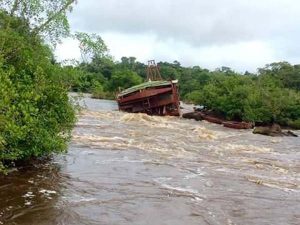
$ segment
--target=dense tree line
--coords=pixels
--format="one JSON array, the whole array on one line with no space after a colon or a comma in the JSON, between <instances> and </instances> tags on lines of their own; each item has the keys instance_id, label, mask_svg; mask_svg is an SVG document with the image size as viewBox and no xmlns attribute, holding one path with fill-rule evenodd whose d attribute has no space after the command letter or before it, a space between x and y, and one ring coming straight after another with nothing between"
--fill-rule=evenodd
<instances>
[{"instance_id":1,"label":"dense tree line","mask_svg":"<svg viewBox=\"0 0 300 225\"><path fill-rule=\"evenodd\" d=\"M282 125L300 128L300 65L292 65L286 62L273 63L257 70L256 74L245 72L244 74L238 73L227 67L222 67L212 71L197 66L191 67L183 67L177 60L172 63L164 62L159 62L158 65L162 76L164 80L179 79L181 99L184 101L201 105L219 115L227 119L240 121L241 120L262 123L278 123ZM142 82L146 80L146 71L147 65L137 61L135 57L124 57L119 61L114 61L109 57L94 57L88 62L81 63L76 66L71 66L65 67L67 77L66 80L71 79L70 86L73 91L91 92L97 98L115 98L115 94L121 90Z\"/></svg>"}]
</instances>

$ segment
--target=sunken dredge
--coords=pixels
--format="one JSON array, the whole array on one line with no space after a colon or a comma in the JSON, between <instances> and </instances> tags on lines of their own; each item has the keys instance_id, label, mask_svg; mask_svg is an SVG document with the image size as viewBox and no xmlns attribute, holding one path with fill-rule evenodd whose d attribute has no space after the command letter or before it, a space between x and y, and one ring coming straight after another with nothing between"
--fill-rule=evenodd
<instances>
[{"instance_id":1,"label":"sunken dredge","mask_svg":"<svg viewBox=\"0 0 300 225\"><path fill-rule=\"evenodd\" d=\"M147 113L148 115L171 116L180 116L180 105L178 89L178 80L168 81L162 80L159 70L154 60L148 61L147 76L147 81L139 85L131 87L121 92L117 95L117 99L119 110L132 113Z\"/></svg>"}]
</instances>

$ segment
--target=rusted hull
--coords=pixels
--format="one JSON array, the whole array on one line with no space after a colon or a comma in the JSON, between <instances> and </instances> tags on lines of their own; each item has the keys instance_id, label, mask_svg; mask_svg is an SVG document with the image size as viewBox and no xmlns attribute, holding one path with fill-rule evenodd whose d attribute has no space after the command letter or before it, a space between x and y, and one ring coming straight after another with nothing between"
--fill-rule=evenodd
<instances>
[{"instance_id":1,"label":"rusted hull","mask_svg":"<svg viewBox=\"0 0 300 225\"><path fill-rule=\"evenodd\" d=\"M218 124L222 124L223 122L223 120L215 117L209 116L205 116L204 119L209 122Z\"/></svg>"},{"instance_id":2,"label":"rusted hull","mask_svg":"<svg viewBox=\"0 0 300 225\"><path fill-rule=\"evenodd\" d=\"M172 116L180 116L180 107L178 91L177 85L170 82L169 86L158 87L154 87L141 90L129 94L124 96L118 97L117 99L119 110L127 112L136 113L146 113L150 115L154 115L165 116L167 115Z\"/></svg>"},{"instance_id":3,"label":"rusted hull","mask_svg":"<svg viewBox=\"0 0 300 225\"><path fill-rule=\"evenodd\" d=\"M200 116L205 120L209 122L218 124L222 124L224 120L221 119L213 116L208 115L203 112L197 112L199 115Z\"/></svg>"}]
</instances>

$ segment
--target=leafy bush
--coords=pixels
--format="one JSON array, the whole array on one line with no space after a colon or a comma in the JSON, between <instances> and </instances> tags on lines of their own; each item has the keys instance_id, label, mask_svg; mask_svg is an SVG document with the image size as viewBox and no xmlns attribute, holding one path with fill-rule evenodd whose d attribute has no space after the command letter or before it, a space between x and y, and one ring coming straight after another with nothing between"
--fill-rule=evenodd
<instances>
[{"instance_id":1,"label":"leafy bush","mask_svg":"<svg viewBox=\"0 0 300 225\"><path fill-rule=\"evenodd\" d=\"M280 87L270 77L263 77L256 79L246 76L236 75L232 76L222 75L216 75L201 91L194 92L187 96L198 104L200 104L221 114L228 119L270 123L275 122L284 125L288 125L289 121L294 121L300 118L300 93L296 91Z\"/></svg>"},{"instance_id":2,"label":"leafy bush","mask_svg":"<svg viewBox=\"0 0 300 225\"><path fill-rule=\"evenodd\" d=\"M99 83L95 83L93 88L92 91L92 98L103 99L111 99L111 100L115 98L115 97L112 93L104 91L103 86Z\"/></svg>"},{"instance_id":3,"label":"leafy bush","mask_svg":"<svg viewBox=\"0 0 300 225\"><path fill-rule=\"evenodd\" d=\"M118 89L125 89L135 85L139 84L143 82L142 78L136 73L131 71L127 69L123 69L125 70L115 70L113 73L108 85L108 90L112 92L116 92L120 90Z\"/></svg>"},{"instance_id":4,"label":"leafy bush","mask_svg":"<svg viewBox=\"0 0 300 225\"><path fill-rule=\"evenodd\" d=\"M292 128L296 129L300 129L300 119L298 119L294 121L289 121L288 123L288 127L289 126Z\"/></svg>"},{"instance_id":5,"label":"leafy bush","mask_svg":"<svg viewBox=\"0 0 300 225\"><path fill-rule=\"evenodd\" d=\"M56 75L60 70L57 65L52 64L52 54L50 50L42 41L38 36L31 36L27 22L17 18L8 17L5 13L0 13L2 19L10 22L10 27L6 26L0 26L0 46L3 46L3 50L0 54L0 169L9 162L47 155L53 152L60 152L66 149L66 142L70 137L70 133L75 121L75 116L74 107L69 101L67 89Z\"/></svg>"}]
</instances>

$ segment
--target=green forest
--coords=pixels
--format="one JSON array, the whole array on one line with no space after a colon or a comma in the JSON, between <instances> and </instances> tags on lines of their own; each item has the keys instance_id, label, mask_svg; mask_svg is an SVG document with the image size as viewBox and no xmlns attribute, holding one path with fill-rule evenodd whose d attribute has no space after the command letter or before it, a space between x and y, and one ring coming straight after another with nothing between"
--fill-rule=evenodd
<instances>
[{"instance_id":1,"label":"green forest","mask_svg":"<svg viewBox=\"0 0 300 225\"><path fill-rule=\"evenodd\" d=\"M68 97L68 91L91 93L94 98L114 99L117 92L128 87L142 83L146 78L146 64L137 61L135 57L124 57L119 61L114 60L109 54L108 48L99 35L78 32L71 35L67 17L67 13L72 10L75 0L35 1L6 1L0 2L0 171L12 162L25 159L47 155L53 152L60 152L66 149L72 128L76 120L76 109ZM221 115L230 120L240 120L261 123L277 123L284 126L300 129L300 65L292 65L287 62L275 62L258 69L256 73L238 73L227 67L221 67L212 71L198 66L190 67L184 67L177 61L172 62L159 62L158 66L164 80L179 79L181 101L200 105ZM57 62L53 53L56 44L63 38L70 35L81 43L82 61L69 64Z\"/></svg>"}]
</instances>

